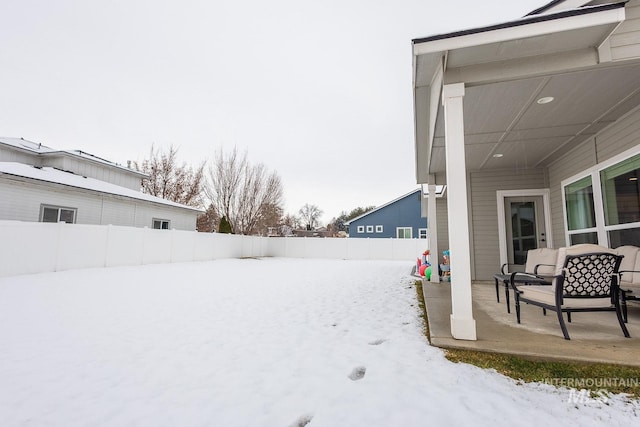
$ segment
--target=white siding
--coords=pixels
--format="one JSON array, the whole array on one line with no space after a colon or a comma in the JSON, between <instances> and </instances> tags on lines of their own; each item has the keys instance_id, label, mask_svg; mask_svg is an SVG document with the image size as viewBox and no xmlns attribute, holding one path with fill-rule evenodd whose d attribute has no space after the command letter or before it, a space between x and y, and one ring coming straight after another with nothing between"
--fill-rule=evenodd
<instances>
[{"instance_id":1,"label":"white siding","mask_svg":"<svg viewBox=\"0 0 640 427\"><path fill-rule=\"evenodd\" d=\"M15 162L27 164L32 165L40 165L40 159L36 156L28 153L16 151L16 150L4 148L0 144L0 162Z\"/></svg>"},{"instance_id":2,"label":"white siding","mask_svg":"<svg viewBox=\"0 0 640 427\"><path fill-rule=\"evenodd\" d=\"M554 247L561 247L566 245L565 240L561 181L577 174L596 164L596 158L595 139L591 139L583 143L551 164L548 169L550 188L550 197L553 235Z\"/></svg>"},{"instance_id":3,"label":"white siding","mask_svg":"<svg viewBox=\"0 0 640 427\"><path fill-rule=\"evenodd\" d=\"M138 191L141 187L141 181L139 177L131 174L124 170L97 163L81 158L72 157L65 155L64 156L44 157L42 164L44 166L49 166L68 171L84 176L96 179Z\"/></svg>"},{"instance_id":4,"label":"white siding","mask_svg":"<svg viewBox=\"0 0 640 427\"><path fill-rule=\"evenodd\" d=\"M597 149L597 161L602 162L640 144L640 108L625 117L613 126L604 130L596 137Z\"/></svg>"},{"instance_id":5,"label":"white siding","mask_svg":"<svg viewBox=\"0 0 640 427\"><path fill-rule=\"evenodd\" d=\"M616 30L610 38L611 53L613 61L631 59L640 57L640 0L631 0L625 7L625 11L626 19Z\"/></svg>"},{"instance_id":6,"label":"white siding","mask_svg":"<svg viewBox=\"0 0 640 427\"><path fill-rule=\"evenodd\" d=\"M0 220L39 221L40 205L47 204L73 208L77 209L77 224L106 224L141 227L152 227L152 218L159 218L171 221L171 227L180 230L195 230L198 212L169 206L164 206L153 203L118 196L106 195L71 188L55 184L40 183L0 176Z\"/></svg>"},{"instance_id":7,"label":"white siding","mask_svg":"<svg viewBox=\"0 0 640 427\"><path fill-rule=\"evenodd\" d=\"M620 120L590 140L582 144L557 160L548 167L551 193L551 202L553 229L553 236L556 248L568 244L565 240L561 182L565 179L578 174L624 151L636 146L640 143L640 108Z\"/></svg>"},{"instance_id":8,"label":"white siding","mask_svg":"<svg viewBox=\"0 0 640 427\"><path fill-rule=\"evenodd\" d=\"M472 280L490 280L500 267L499 253L497 197L496 192L500 190L536 189L547 188L544 169L528 169L519 171L507 170L500 170L478 171L470 173L470 192L472 216L472 239L473 245L471 249L474 262L472 274Z\"/></svg>"}]
</instances>

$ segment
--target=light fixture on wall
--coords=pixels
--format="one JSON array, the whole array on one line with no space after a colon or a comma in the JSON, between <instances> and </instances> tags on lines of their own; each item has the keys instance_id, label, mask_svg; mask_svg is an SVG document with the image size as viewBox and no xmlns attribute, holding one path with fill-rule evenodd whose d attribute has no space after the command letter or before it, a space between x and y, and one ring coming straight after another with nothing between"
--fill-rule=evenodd
<instances>
[{"instance_id":1,"label":"light fixture on wall","mask_svg":"<svg viewBox=\"0 0 640 427\"><path fill-rule=\"evenodd\" d=\"M546 96L548 97L543 97L539 99L536 101L537 103L542 105L543 104L547 104L553 101L554 101L554 97L550 96Z\"/></svg>"},{"instance_id":2,"label":"light fixture on wall","mask_svg":"<svg viewBox=\"0 0 640 427\"><path fill-rule=\"evenodd\" d=\"M493 157L496 158L500 158L504 156L502 155L504 154L499 153L493 154L492 158Z\"/></svg>"}]
</instances>

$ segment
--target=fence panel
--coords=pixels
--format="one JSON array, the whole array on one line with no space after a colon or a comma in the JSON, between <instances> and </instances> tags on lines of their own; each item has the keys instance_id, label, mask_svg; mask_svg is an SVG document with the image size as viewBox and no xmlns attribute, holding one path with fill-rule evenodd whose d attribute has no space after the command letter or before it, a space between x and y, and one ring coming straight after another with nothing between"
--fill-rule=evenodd
<instances>
[{"instance_id":1,"label":"fence panel","mask_svg":"<svg viewBox=\"0 0 640 427\"><path fill-rule=\"evenodd\" d=\"M106 225L57 224L13 221L0 221L0 277L23 274L29 274L71 269L178 262L203 261L224 258L257 257L271 256L297 258L415 260L427 247L427 241L416 239L294 238L245 236L215 233L204 233L170 230L162 230Z\"/></svg>"}]
</instances>

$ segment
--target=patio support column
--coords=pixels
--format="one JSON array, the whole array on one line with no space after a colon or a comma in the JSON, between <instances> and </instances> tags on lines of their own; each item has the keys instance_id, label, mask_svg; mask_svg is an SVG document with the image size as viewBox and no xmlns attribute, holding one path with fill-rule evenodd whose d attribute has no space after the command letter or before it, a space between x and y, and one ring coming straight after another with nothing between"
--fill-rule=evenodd
<instances>
[{"instance_id":1,"label":"patio support column","mask_svg":"<svg viewBox=\"0 0 640 427\"><path fill-rule=\"evenodd\" d=\"M449 246L451 257L451 283L452 313L450 317L451 323L451 333L454 339L476 340L476 325L472 311L471 270L467 194L467 185L464 138L463 99L465 92L464 83L443 85L442 95L444 110L447 188L447 200L449 231Z\"/></svg>"},{"instance_id":2,"label":"patio support column","mask_svg":"<svg viewBox=\"0 0 640 427\"><path fill-rule=\"evenodd\" d=\"M431 254L429 258L432 265L430 282L435 283L439 283L440 279L438 272L439 263L438 244L437 221L436 198L436 191L435 178L434 174L429 176L428 193L427 222L429 241L429 249Z\"/></svg>"}]
</instances>

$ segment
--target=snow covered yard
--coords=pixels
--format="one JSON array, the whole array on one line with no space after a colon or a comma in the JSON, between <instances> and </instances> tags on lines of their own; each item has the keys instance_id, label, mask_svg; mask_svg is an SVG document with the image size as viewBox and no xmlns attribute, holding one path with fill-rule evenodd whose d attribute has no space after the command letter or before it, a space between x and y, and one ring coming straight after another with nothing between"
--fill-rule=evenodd
<instances>
[{"instance_id":1,"label":"snow covered yard","mask_svg":"<svg viewBox=\"0 0 640 427\"><path fill-rule=\"evenodd\" d=\"M277 259L221 260L210 262L71 271L0 279L0 425L9 426L303 426L414 426L478 425L489 426L548 425L580 426L593 425L629 426L638 422L640 409L616 396L606 403L596 400L573 403L568 390L540 384L520 384L497 373L446 361L441 350L429 346L423 332L408 262Z\"/></svg>"}]
</instances>

